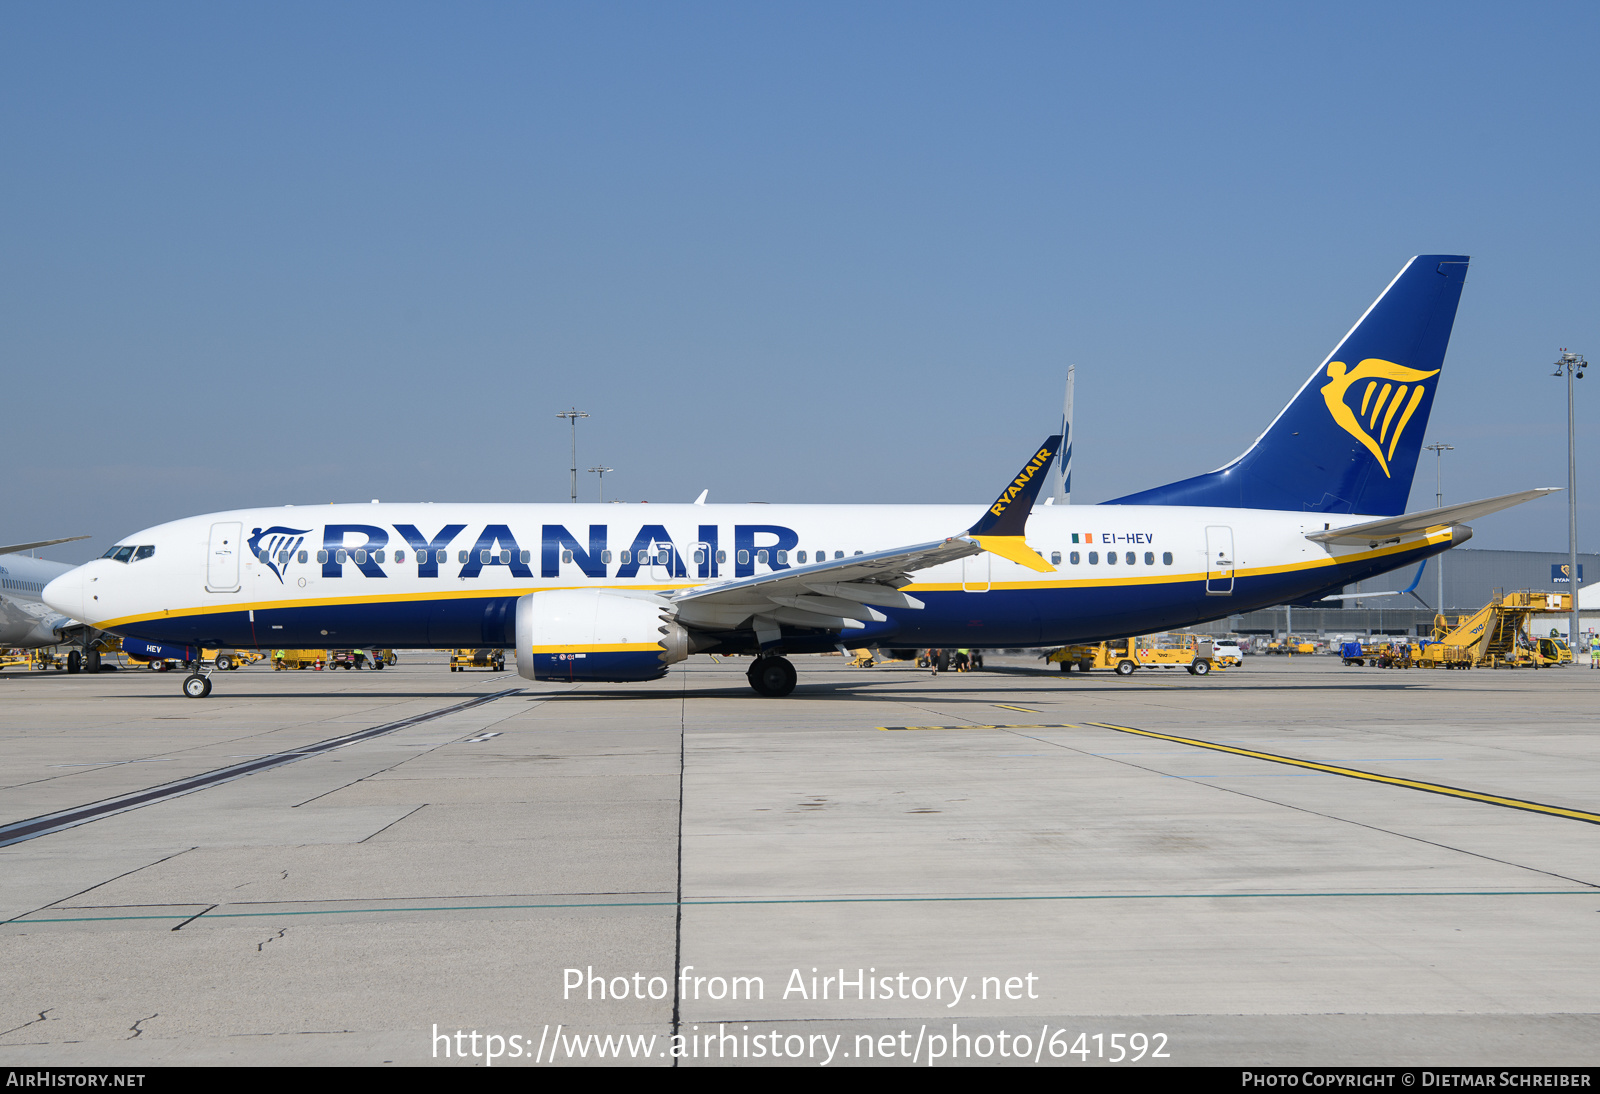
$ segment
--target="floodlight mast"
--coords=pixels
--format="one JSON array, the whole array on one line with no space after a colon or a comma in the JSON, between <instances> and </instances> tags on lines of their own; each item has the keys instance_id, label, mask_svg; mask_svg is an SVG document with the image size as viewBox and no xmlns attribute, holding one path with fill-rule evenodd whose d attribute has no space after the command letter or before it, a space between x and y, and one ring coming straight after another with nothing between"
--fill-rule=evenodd
<instances>
[{"instance_id":1,"label":"floodlight mast","mask_svg":"<svg viewBox=\"0 0 1600 1094\"><path fill-rule=\"evenodd\" d=\"M1454 446L1444 443L1437 443L1426 446L1427 450L1436 451L1436 508L1442 508L1442 451L1452 451ZM1438 555L1435 560L1438 565L1438 598L1436 606L1436 613L1443 616L1444 600L1443 555Z\"/></svg>"},{"instance_id":2,"label":"floodlight mast","mask_svg":"<svg viewBox=\"0 0 1600 1094\"><path fill-rule=\"evenodd\" d=\"M1576 524L1577 520L1574 399L1572 382L1574 378L1582 379L1587 362L1583 357L1562 347L1553 376L1566 376L1568 402L1569 494L1569 563L1568 582L1572 597L1568 639L1576 663L1578 655L1579 627L1579 579Z\"/></svg>"},{"instance_id":3,"label":"floodlight mast","mask_svg":"<svg viewBox=\"0 0 1600 1094\"><path fill-rule=\"evenodd\" d=\"M571 501L575 504L577 500L576 478L577 472L576 446L575 431L577 419L590 417L588 413L577 411L575 407L568 411L557 413L557 418L571 419L572 435L571 490Z\"/></svg>"}]
</instances>

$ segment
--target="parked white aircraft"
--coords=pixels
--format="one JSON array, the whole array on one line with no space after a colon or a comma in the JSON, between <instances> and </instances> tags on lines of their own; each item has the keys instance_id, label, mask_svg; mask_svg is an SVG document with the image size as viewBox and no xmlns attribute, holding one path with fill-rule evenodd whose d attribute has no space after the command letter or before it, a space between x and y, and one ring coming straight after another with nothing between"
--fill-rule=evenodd
<instances>
[{"instance_id":1,"label":"parked white aircraft","mask_svg":"<svg viewBox=\"0 0 1600 1094\"><path fill-rule=\"evenodd\" d=\"M48 583L72 569L73 565L29 557L21 552L89 538L78 536L67 538L0 546L0 647L30 649L57 645L83 639L85 629L82 624L61 614L44 603L41 594ZM73 650L68 656L67 671L77 673L82 665L82 654Z\"/></svg>"},{"instance_id":2,"label":"parked white aircraft","mask_svg":"<svg viewBox=\"0 0 1600 1094\"><path fill-rule=\"evenodd\" d=\"M795 669L782 654L829 651L847 637L852 646L994 648L1084 642L1186 626L1267 605L1314 602L1342 587L1445 551L1471 535L1462 522L1541 495L1537 490L1409 515L1403 514L1466 270L1465 257L1433 255L1411 259L1253 446L1219 470L1097 506L1032 506L1062 438L1042 444L989 507L942 506L383 504L232 511L165 523L119 541L119 551L54 580L43 595L55 609L127 637L194 647L516 647L518 672L536 680L632 681L656 678L695 651L751 655L750 684L763 695L785 695L796 685ZM191 697L210 693L209 676L196 673L183 682Z\"/></svg>"}]
</instances>

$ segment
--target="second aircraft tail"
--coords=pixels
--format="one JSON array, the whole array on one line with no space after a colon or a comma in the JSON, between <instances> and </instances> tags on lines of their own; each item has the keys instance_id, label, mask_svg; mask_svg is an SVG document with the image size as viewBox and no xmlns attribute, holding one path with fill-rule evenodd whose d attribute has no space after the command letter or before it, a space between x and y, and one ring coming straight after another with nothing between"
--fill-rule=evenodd
<instances>
[{"instance_id":1,"label":"second aircraft tail","mask_svg":"<svg viewBox=\"0 0 1600 1094\"><path fill-rule=\"evenodd\" d=\"M1465 255L1423 255L1412 258L1267 429L1241 456L1218 470L1113 500L1105 504L1215 506L1331 513L1394 515L1404 513L1469 261Z\"/></svg>"}]
</instances>

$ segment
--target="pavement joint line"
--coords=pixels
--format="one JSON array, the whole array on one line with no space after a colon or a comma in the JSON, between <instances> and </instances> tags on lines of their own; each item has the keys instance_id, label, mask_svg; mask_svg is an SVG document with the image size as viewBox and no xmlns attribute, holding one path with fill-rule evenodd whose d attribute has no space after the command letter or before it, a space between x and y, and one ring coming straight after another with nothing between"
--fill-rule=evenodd
<instances>
[{"instance_id":1,"label":"pavement joint line","mask_svg":"<svg viewBox=\"0 0 1600 1094\"><path fill-rule=\"evenodd\" d=\"M1169 734L1106 723L1086 723L1090 726L1188 745L1194 747L1257 759L1360 780L1390 785L1550 816L1600 825L1600 814L1561 807L1440 784L1407 779L1237 747Z\"/></svg>"},{"instance_id":2,"label":"pavement joint line","mask_svg":"<svg viewBox=\"0 0 1600 1094\"><path fill-rule=\"evenodd\" d=\"M1359 891L1157 893L1149 894L1058 894L1048 895L797 898L705 900L682 900L681 907L769 906L773 905L1039 902L1147 900L1394 898L1522 896L1595 896L1594 889L1565 889L1561 890ZM13 927L51 923L139 921L205 920L358 914L651 907L672 908L680 906L676 900L652 901L551 903L332 909L157 915L64 917L11 920L2 925Z\"/></svg>"},{"instance_id":3,"label":"pavement joint line","mask_svg":"<svg viewBox=\"0 0 1600 1094\"><path fill-rule=\"evenodd\" d=\"M951 730L991 729L1009 730L1018 729L1074 729L1082 727L1072 724L988 724L973 723L957 725L929 725L883 726L875 727L880 731L928 731Z\"/></svg>"},{"instance_id":4,"label":"pavement joint line","mask_svg":"<svg viewBox=\"0 0 1600 1094\"><path fill-rule=\"evenodd\" d=\"M484 695L446 707L259 758L96 802L0 826L0 848L205 789L254 774L340 749L523 692L519 687Z\"/></svg>"}]
</instances>

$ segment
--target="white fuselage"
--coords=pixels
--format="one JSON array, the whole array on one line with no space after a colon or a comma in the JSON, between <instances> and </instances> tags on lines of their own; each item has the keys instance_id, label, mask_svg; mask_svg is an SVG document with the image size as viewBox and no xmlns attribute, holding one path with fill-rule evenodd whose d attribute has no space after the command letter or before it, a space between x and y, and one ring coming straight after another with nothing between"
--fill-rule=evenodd
<instances>
[{"instance_id":1,"label":"white fuselage","mask_svg":"<svg viewBox=\"0 0 1600 1094\"><path fill-rule=\"evenodd\" d=\"M98 559L52 585L45 598L54 609L103 628L156 641L259 647L300 644L409 646L506 645L493 606L548 589L601 588L665 592L847 556L959 536L980 506L375 503L241 510L194 517L157 526L118 542L153 549L128 562ZM927 602L925 611L900 614L856 640L909 645L1037 645L1183 626L1301 597L1395 568L1450 547L1449 530L1370 547L1329 546L1306 540L1306 533L1361 523L1369 517L1167 506L1037 506L1027 524L1026 543L1055 566L1043 574L988 553L917 572L906 590Z\"/></svg>"}]
</instances>

